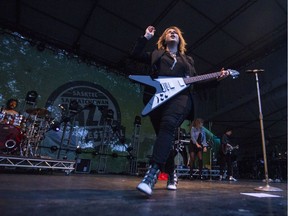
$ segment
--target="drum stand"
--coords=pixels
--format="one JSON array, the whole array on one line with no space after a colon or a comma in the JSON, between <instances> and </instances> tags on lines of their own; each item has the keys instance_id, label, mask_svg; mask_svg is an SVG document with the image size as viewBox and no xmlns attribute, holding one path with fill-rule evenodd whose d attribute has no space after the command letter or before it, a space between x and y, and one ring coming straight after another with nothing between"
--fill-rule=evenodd
<instances>
[{"instance_id":1,"label":"drum stand","mask_svg":"<svg viewBox=\"0 0 288 216\"><path fill-rule=\"evenodd\" d=\"M26 134L26 138L24 142L26 142L25 145L26 143L25 155L23 156L27 157L30 156L28 155L34 156L33 150L32 148L32 144L30 143L34 143L35 145L35 137L36 127L35 129L37 116L36 114L34 117L34 119L32 119L32 121L31 125L28 126L28 133ZM23 154L21 148L21 155Z\"/></svg>"},{"instance_id":2,"label":"drum stand","mask_svg":"<svg viewBox=\"0 0 288 216\"><path fill-rule=\"evenodd\" d=\"M29 156L38 156L40 155L36 155L40 142L43 140L45 132L47 131L49 127L49 123L47 121L47 116L42 116L36 112L36 114L30 115L27 118L29 121L26 122L27 126L26 125L25 137L21 144L20 145L20 155L28 157Z\"/></svg>"},{"instance_id":3,"label":"drum stand","mask_svg":"<svg viewBox=\"0 0 288 216\"><path fill-rule=\"evenodd\" d=\"M266 184L264 187L262 186L255 188L255 190L264 191L283 191L279 188L269 186L268 168L267 163L266 151L265 144L264 126L263 123L263 117L261 104L260 91L259 85L258 72L262 72L265 70L261 69L255 69L253 70L248 70L245 72L249 73L253 73L255 74L256 82L257 94L258 98L259 112L259 116L261 132L262 144L263 156L264 160L264 164L265 178Z\"/></svg>"},{"instance_id":4,"label":"drum stand","mask_svg":"<svg viewBox=\"0 0 288 216\"><path fill-rule=\"evenodd\" d=\"M75 122L75 117L84 110L86 109L90 109L94 107L96 105L90 104L88 104L86 105L80 109L73 112L69 116L65 116L59 123L61 125L64 121L64 126L62 135L60 144L57 155L57 159L61 158L60 157L60 153L62 149L62 147L64 140L67 128L67 124L69 121L71 122L69 134L67 144L67 151L69 150L68 147L69 148L71 141L71 139Z\"/></svg>"},{"instance_id":5,"label":"drum stand","mask_svg":"<svg viewBox=\"0 0 288 216\"><path fill-rule=\"evenodd\" d=\"M73 118L72 115L68 117L64 117L62 121L63 123L64 121L64 124L61 140L57 155L57 159L61 158L60 157L60 153L62 149L62 147L64 140L67 129L68 122L72 123L70 125L69 135L67 141L68 139L67 144L67 149L70 144L71 136L72 136L72 132L75 120L75 116L73 114ZM71 120L72 119L72 122Z\"/></svg>"},{"instance_id":6,"label":"drum stand","mask_svg":"<svg viewBox=\"0 0 288 216\"><path fill-rule=\"evenodd\" d=\"M61 122L60 120L60 124L64 122L64 125L61 140L57 155L57 159L59 159L63 144L67 129L68 123L69 122L70 122L70 126L69 133L67 141L67 152L70 145L73 131L73 130L75 122L75 117L86 108L86 107L74 112L73 111L70 115L63 118Z\"/></svg>"}]
</instances>

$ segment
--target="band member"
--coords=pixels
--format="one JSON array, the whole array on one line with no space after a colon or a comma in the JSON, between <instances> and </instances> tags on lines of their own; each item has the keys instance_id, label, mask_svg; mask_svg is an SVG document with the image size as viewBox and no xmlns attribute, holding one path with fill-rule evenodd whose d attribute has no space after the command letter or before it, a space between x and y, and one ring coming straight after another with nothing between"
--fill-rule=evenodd
<instances>
[{"instance_id":1,"label":"band member","mask_svg":"<svg viewBox=\"0 0 288 216\"><path fill-rule=\"evenodd\" d=\"M192 123L191 128L191 141L189 146L190 162L190 179L193 179L193 171L195 160L195 156L197 156L198 160L199 173L199 177L202 181L203 179L202 173L203 165L203 152L207 152L207 147L208 145L206 141L206 134L204 130L203 125L204 121L200 118L196 118Z\"/></svg>"},{"instance_id":2,"label":"band member","mask_svg":"<svg viewBox=\"0 0 288 216\"><path fill-rule=\"evenodd\" d=\"M4 112L7 114L12 115L16 115L20 114L15 110L17 108L18 104L18 100L13 98L12 98L8 100L6 104L6 107L1 111Z\"/></svg>"},{"instance_id":3,"label":"band member","mask_svg":"<svg viewBox=\"0 0 288 216\"><path fill-rule=\"evenodd\" d=\"M225 167L227 164L227 176L229 176L229 181L237 181L233 176L232 174L233 172L232 164L231 155L233 148L232 144L231 146L230 138L232 134L232 129L227 128L221 139L221 145L219 149L220 168L220 175L219 179L220 181L223 180L223 176Z\"/></svg>"},{"instance_id":4,"label":"band member","mask_svg":"<svg viewBox=\"0 0 288 216\"><path fill-rule=\"evenodd\" d=\"M167 190L177 190L177 177L175 173L173 147L178 128L186 118L193 117L193 102L191 92L191 88L187 88L154 110L149 115L150 119L157 137L155 141L152 156L148 170L142 181L137 187L137 189L147 195L151 195L160 170L168 174ZM145 35L138 39L131 53L131 56L151 66L151 77L164 76L180 77L195 76L196 72L194 66L194 60L185 54L186 48L186 44L181 31L178 27L174 26L168 28L162 33L157 42L157 49L151 52L144 52L145 46L149 40L153 37L156 30L153 26L148 26L145 31ZM143 98L144 104L147 104L155 92L154 88L145 87ZM225 76L224 72L221 76Z\"/></svg>"}]
</instances>

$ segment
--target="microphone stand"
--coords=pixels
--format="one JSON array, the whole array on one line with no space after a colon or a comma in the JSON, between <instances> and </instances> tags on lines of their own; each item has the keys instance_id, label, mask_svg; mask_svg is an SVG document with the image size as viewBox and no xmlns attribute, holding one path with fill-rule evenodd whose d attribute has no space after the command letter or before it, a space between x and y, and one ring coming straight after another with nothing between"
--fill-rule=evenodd
<instances>
[{"instance_id":1,"label":"microphone stand","mask_svg":"<svg viewBox=\"0 0 288 216\"><path fill-rule=\"evenodd\" d=\"M271 187L269 184L268 170L266 153L265 140L264 130L263 117L261 104L260 91L259 85L258 72L262 72L265 70L261 69L255 69L253 70L248 70L245 72L249 73L253 73L255 74L256 82L257 94L258 98L259 112L259 116L261 132L262 144L263 156L264 162L265 178L266 184L264 187L262 186L255 188L255 190L262 191L282 191L282 189L274 187Z\"/></svg>"},{"instance_id":2,"label":"microphone stand","mask_svg":"<svg viewBox=\"0 0 288 216\"><path fill-rule=\"evenodd\" d=\"M210 172L209 181L212 181L212 169L213 171L212 166L213 166L212 162L213 160L212 159L213 151L212 153L213 146L211 146L210 149Z\"/></svg>"},{"instance_id":3,"label":"microphone stand","mask_svg":"<svg viewBox=\"0 0 288 216\"><path fill-rule=\"evenodd\" d=\"M212 151L214 147L213 136L214 136L213 134L209 141L210 151L209 149L210 153L209 151L210 156L209 154L210 158L210 162L209 160L210 165L209 180L207 181L213 181L212 176L212 172L213 168L212 170L213 165L212 162L213 164L213 159L212 154L213 156L213 151ZM209 122L209 131L213 130L212 129L212 122Z\"/></svg>"},{"instance_id":4,"label":"microphone stand","mask_svg":"<svg viewBox=\"0 0 288 216\"><path fill-rule=\"evenodd\" d=\"M59 122L60 126L64 121L64 126L62 135L60 145L58 150L57 159L61 158L60 157L60 154L62 147L65 136L66 131L67 127L67 123L73 118L73 120L72 124L70 128L70 131L68 141L68 146L70 145L72 133L73 126L75 122L75 116L82 112L84 110L88 108L91 108L96 105L90 104L87 105L78 110L75 110L73 113L66 117L62 118L63 119Z\"/></svg>"}]
</instances>

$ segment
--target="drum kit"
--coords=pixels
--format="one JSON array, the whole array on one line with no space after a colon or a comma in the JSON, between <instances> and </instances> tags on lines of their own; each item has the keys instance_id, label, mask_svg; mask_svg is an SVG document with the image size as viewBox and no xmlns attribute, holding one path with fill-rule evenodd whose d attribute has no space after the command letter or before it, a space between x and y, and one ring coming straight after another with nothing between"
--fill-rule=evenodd
<instances>
[{"instance_id":1,"label":"drum kit","mask_svg":"<svg viewBox=\"0 0 288 216\"><path fill-rule=\"evenodd\" d=\"M45 137L45 133L50 129L51 121L50 113L47 109L43 108L30 108L32 109L27 109L23 115L14 115L7 113L4 111L0 111L0 154L14 155L18 155L28 157L33 156L37 156L37 151L41 142Z\"/></svg>"}]
</instances>

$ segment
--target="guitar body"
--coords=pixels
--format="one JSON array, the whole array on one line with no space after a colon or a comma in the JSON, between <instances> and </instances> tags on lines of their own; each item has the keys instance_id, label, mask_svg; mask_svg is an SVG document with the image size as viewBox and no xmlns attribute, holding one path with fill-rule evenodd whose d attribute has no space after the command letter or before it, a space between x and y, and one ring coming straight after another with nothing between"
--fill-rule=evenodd
<instances>
[{"instance_id":1,"label":"guitar body","mask_svg":"<svg viewBox=\"0 0 288 216\"><path fill-rule=\"evenodd\" d=\"M216 72L193 77L181 78L183 77L172 77L160 76L154 79L149 76L141 75L130 75L129 78L139 83L150 86L154 87L156 91L154 95L150 100L143 110L141 114L144 116L148 115L151 111L158 107L182 91L187 88L193 83L207 80L219 77L221 75L222 71L220 72ZM234 78L236 78L239 74L239 72L234 70L229 69L223 72L226 72Z\"/></svg>"},{"instance_id":2,"label":"guitar body","mask_svg":"<svg viewBox=\"0 0 288 216\"><path fill-rule=\"evenodd\" d=\"M129 78L140 83L154 87L156 91L155 93L143 110L141 114L145 116L150 113L150 112L164 103L180 92L189 87L191 85L186 85L183 78L179 77L169 77L159 76L158 78L154 79L153 80L150 76L136 75L130 75Z\"/></svg>"}]
</instances>

